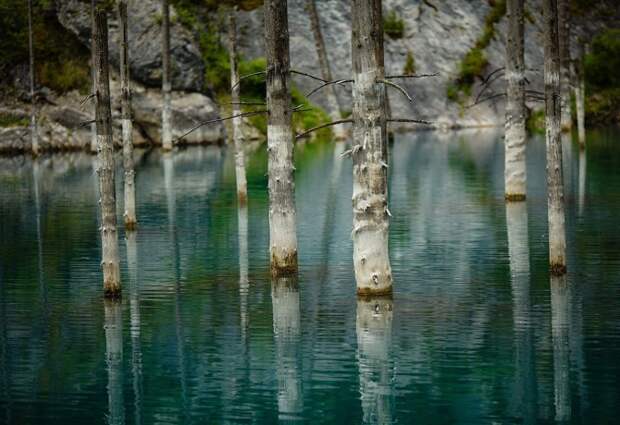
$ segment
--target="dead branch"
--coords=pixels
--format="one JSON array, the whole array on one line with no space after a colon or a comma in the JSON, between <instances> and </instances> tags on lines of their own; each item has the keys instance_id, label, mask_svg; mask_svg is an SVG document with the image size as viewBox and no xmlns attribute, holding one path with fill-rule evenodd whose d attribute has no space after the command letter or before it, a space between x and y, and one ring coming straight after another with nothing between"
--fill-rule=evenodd
<instances>
[{"instance_id":1,"label":"dead branch","mask_svg":"<svg viewBox=\"0 0 620 425\"><path fill-rule=\"evenodd\" d=\"M436 73L428 74L413 74L393 75L389 75L384 78L386 79L395 79L416 78L421 78L434 77L439 76L439 72L434 72Z\"/></svg>"},{"instance_id":2,"label":"dead branch","mask_svg":"<svg viewBox=\"0 0 620 425\"><path fill-rule=\"evenodd\" d=\"M490 79L492 76L498 72L502 71L506 68L504 67L500 67L496 69L489 74L487 76L482 82L482 84L486 84Z\"/></svg>"},{"instance_id":3,"label":"dead branch","mask_svg":"<svg viewBox=\"0 0 620 425\"><path fill-rule=\"evenodd\" d=\"M93 92L92 94L87 95L85 98L80 101L79 106L82 106L88 101L96 96Z\"/></svg>"},{"instance_id":4,"label":"dead branch","mask_svg":"<svg viewBox=\"0 0 620 425\"><path fill-rule=\"evenodd\" d=\"M89 121L84 121L79 123L78 127L84 127L93 123L96 123L96 120L87 120Z\"/></svg>"},{"instance_id":5,"label":"dead branch","mask_svg":"<svg viewBox=\"0 0 620 425\"><path fill-rule=\"evenodd\" d=\"M480 98L481 98L483 93L489 88L490 88L493 83L504 75L503 72L499 72L491 81L488 77L486 78L482 85L483 87L481 91L478 94L475 100L476 103Z\"/></svg>"},{"instance_id":6,"label":"dead branch","mask_svg":"<svg viewBox=\"0 0 620 425\"><path fill-rule=\"evenodd\" d=\"M394 83L387 80L377 80L377 82L382 83L395 88L401 92L408 98L409 102L412 102L413 100L412 98L405 89L397 84Z\"/></svg>"},{"instance_id":7,"label":"dead branch","mask_svg":"<svg viewBox=\"0 0 620 425\"><path fill-rule=\"evenodd\" d=\"M266 75L266 71L260 71L244 75L239 77L239 81L234 85L231 88L231 90L235 88L236 86L240 84L242 80L258 75Z\"/></svg>"},{"instance_id":8,"label":"dead branch","mask_svg":"<svg viewBox=\"0 0 620 425\"><path fill-rule=\"evenodd\" d=\"M431 125L433 124L433 122L419 119L396 118L391 118L386 120L388 122L394 122L413 123Z\"/></svg>"},{"instance_id":9,"label":"dead branch","mask_svg":"<svg viewBox=\"0 0 620 425\"><path fill-rule=\"evenodd\" d=\"M264 102L258 102L242 101L238 101L236 102L228 102L228 104L235 105L247 105L260 106L264 106L267 104Z\"/></svg>"},{"instance_id":10,"label":"dead branch","mask_svg":"<svg viewBox=\"0 0 620 425\"><path fill-rule=\"evenodd\" d=\"M228 120L239 117L243 117L256 115L269 112L265 109L263 110L253 111L242 113L228 117L215 119L210 120L202 122L198 124L188 131L181 136L177 138L172 142L176 143L185 137L199 128L205 125Z\"/></svg>"},{"instance_id":11,"label":"dead branch","mask_svg":"<svg viewBox=\"0 0 620 425\"><path fill-rule=\"evenodd\" d=\"M334 121L314 127L302 133L298 134L295 138L296 140L305 136L317 130L331 126L332 126L345 123L351 123L354 121L351 119L341 119L343 120L338 120Z\"/></svg>"},{"instance_id":12,"label":"dead branch","mask_svg":"<svg viewBox=\"0 0 620 425\"><path fill-rule=\"evenodd\" d=\"M472 104L465 107L466 108L468 109L477 105L485 102L502 96L506 96L506 94L505 92L501 92L503 93L494 94L487 97Z\"/></svg>"},{"instance_id":13,"label":"dead branch","mask_svg":"<svg viewBox=\"0 0 620 425\"><path fill-rule=\"evenodd\" d=\"M304 96L308 98L313 94L317 92L325 87L329 85L336 84L343 85L341 84L347 83L351 83L354 81L351 79L343 79L339 80L335 80L326 82L312 90L309 93Z\"/></svg>"},{"instance_id":14,"label":"dead branch","mask_svg":"<svg viewBox=\"0 0 620 425\"><path fill-rule=\"evenodd\" d=\"M308 77L312 79L325 83L328 81L319 77L303 72L292 69L291 68L290 72L296 74Z\"/></svg>"}]
</instances>

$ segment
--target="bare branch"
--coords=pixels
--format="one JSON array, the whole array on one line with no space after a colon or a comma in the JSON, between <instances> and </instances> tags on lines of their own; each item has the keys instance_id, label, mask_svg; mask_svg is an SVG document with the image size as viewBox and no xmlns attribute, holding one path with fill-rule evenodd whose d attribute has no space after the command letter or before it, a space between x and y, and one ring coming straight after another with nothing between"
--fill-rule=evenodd
<instances>
[{"instance_id":1,"label":"bare branch","mask_svg":"<svg viewBox=\"0 0 620 425\"><path fill-rule=\"evenodd\" d=\"M86 121L80 122L78 126L81 127L83 127L89 125L93 123L96 123L96 120L88 120L90 121Z\"/></svg>"},{"instance_id":2,"label":"bare branch","mask_svg":"<svg viewBox=\"0 0 620 425\"><path fill-rule=\"evenodd\" d=\"M500 67L496 69L489 74L487 76L482 82L482 84L486 84L490 79L492 76L498 72L502 71L506 68L504 67Z\"/></svg>"},{"instance_id":3,"label":"bare branch","mask_svg":"<svg viewBox=\"0 0 620 425\"><path fill-rule=\"evenodd\" d=\"M387 80L377 80L377 82L382 83L395 88L400 91L408 98L409 102L412 102L413 100L412 98L405 89L398 85L394 83Z\"/></svg>"},{"instance_id":4,"label":"bare branch","mask_svg":"<svg viewBox=\"0 0 620 425\"><path fill-rule=\"evenodd\" d=\"M235 105L249 105L260 106L264 106L267 104L264 102L258 102L242 101L238 101L236 102L228 102L228 104Z\"/></svg>"},{"instance_id":5,"label":"bare branch","mask_svg":"<svg viewBox=\"0 0 620 425\"><path fill-rule=\"evenodd\" d=\"M228 120L239 117L243 117L256 115L269 112L265 108L264 110L260 110L242 113L228 117L215 119L210 120L202 122L198 124L188 131L181 136L177 138L173 141L175 143L179 141L202 126L213 123L220 122Z\"/></svg>"},{"instance_id":6,"label":"bare branch","mask_svg":"<svg viewBox=\"0 0 620 425\"><path fill-rule=\"evenodd\" d=\"M296 135L295 139L298 139L303 137L314 131L327 127L345 123L351 123L354 121L351 119L341 119L343 120L338 120L334 121L314 127L300 134Z\"/></svg>"},{"instance_id":7,"label":"bare branch","mask_svg":"<svg viewBox=\"0 0 620 425\"><path fill-rule=\"evenodd\" d=\"M351 79L343 79L339 80L335 80L326 82L319 86L314 89L304 96L308 98L313 94L317 92L325 87L329 85L336 84L343 85L341 84L347 83L351 83L354 81Z\"/></svg>"},{"instance_id":8,"label":"bare branch","mask_svg":"<svg viewBox=\"0 0 620 425\"><path fill-rule=\"evenodd\" d=\"M439 72L434 72L436 73L428 74L413 74L393 75L389 75L384 78L386 79L395 79L416 78L421 78L434 77L439 76Z\"/></svg>"},{"instance_id":9,"label":"bare branch","mask_svg":"<svg viewBox=\"0 0 620 425\"><path fill-rule=\"evenodd\" d=\"M477 105L484 102L503 96L504 96L507 94L504 92L496 94L494 94L489 96L470 105L466 106L467 110L468 109Z\"/></svg>"},{"instance_id":10,"label":"bare branch","mask_svg":"<svg viewBox=\"0 0 620 425\"><path fill-rule=\"evenodd\" d=\"M315 80L320 81L324 83L328 82L328 81L316 76L303 72L292 69L291 68L290 72L296 74L308 77Z\"/></svg>"},{"instance_id":11,"label":"bare branch","mask_svg":"<svg viewBox=\"0 0 620 425\"><path fill-rule=\"evenodd\" d=\"M433 122L419 119L396 118L395 118L394 118L387 119L387 122L394 122L413 123L431 125L433 124Z\"/></svg>"},{"instance_id":12,"label":"bare branch","mask_svg":"<svg viewBox=\"0 0 620 425\"><path fill-rule=\"evenodd\" d=\"M235 88L236 86L240 84L242 80L258 75L266 75L266 71L259 71L253 73L240 76L239 80L236 84L231 87L231 90Z\"/></svg>"},{"instance_id":13,"label":"bare branch","mask_svg":"<svg viewBox=\"0 0 620 425\"><path fill-rule=\"evenodd\" d=\"M81 106L85 104L88 101L96 96L93 92L92 94L87 95L84 99L81 100L79 105Z\"/></svg>"},{"instance_id":14,"label":"bare branch","mask_svg":"<svg viewBox=\"0 0 620 425\"><path fill-rule=\"evenodd\" d=\"M499 72L491 81L489 78L485 79L482 85L483 87L481 91L478 94L475 100L476 103L481 98L483 93L489 88L490 88L493 83L504 75L503 72Z\"/></svg>"}]
</instances>

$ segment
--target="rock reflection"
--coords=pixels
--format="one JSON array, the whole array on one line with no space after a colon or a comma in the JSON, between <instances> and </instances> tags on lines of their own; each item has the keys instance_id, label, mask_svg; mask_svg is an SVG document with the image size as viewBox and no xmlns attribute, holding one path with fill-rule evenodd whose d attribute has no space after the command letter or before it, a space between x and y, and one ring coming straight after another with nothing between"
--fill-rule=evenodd
<instances>
[{"instance_id":1,"label":"rock reflection","mask_svg":"<svg viewBox=\"0 0 620 425\"><path fill-rule=\"evenodd\" d=\"M123 352L122 329L122 319L121 302L118 300L110 300L106 299L104 302L104 325L106 344L106 361L108 376L108 383L107 387L108 395L108 423L111 425L119 425L124 424L125 420L123 393Z\"/></svg>"},{"instance_id":2,"label":"rock reflection","mask_svg":"<svg viewBox=\"0 0 620 425\"><path fill-rule=\"evenodd\" d=\"M511 414L522 419L524 424L536 423L537 393L535 366L534 337L530 318L532 313L530 299L530 271L528 233L528 223L527 204L523 202L506 202L506 218L513 304L513 324L515 339L515 377L512 400Z\"/></svg>"},{"instance_id":3,"label":"rock reflection","mask_svg":"<svg viewBox=\"0 0 620 425\"><path fill-rule=\"evenodd\" d=\"M275 341L276 361L276 370L278 385L278 410L280 422L289 422L301 420L303 412L303 401L301 367L300 326L300 299L298 285L296 277L286 277L272 280L272 295L273 325Z\"/></svg>"},{"instance_id":4,"label":"rock reflection","mask_svg":"<svg viewBox=\"0 0 620 425\"><path fill-rule=\"evenodd\" d=\"M394 409L393 392L393 365L391 353L391 343L393 308L393 302L391 298L359 298L357 302L356 327L358 350L357 354L359 374L361 404L363 413L363 424L389 424L393 422Z\"/></svg>"},{"instance_id":5,"label":"rock reflection","mask_svg":"<svg viewBox=\"0 0 620 425\"><path fill-rule=\"evenodd\" d=\"M570 288L568 284L566 276L550 276L551 300L552 332L553 354L555 417L556 421L568 421L571 417L570 368L570 355L569 336L570 314Z\"/></svg>"}]
</instances>

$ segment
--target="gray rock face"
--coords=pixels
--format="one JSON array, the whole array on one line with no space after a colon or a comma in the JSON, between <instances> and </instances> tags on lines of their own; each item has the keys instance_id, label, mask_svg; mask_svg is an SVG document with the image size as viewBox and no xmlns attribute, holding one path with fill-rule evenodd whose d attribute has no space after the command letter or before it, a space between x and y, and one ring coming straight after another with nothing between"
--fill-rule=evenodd
<instances>
[{"instance_id":1,"label":"gray rock face","mask_svg":"<svg viewBox=\"0 0 620 425\"><path fill-rule=\"evenodd\" d=\"M162 64L161 45L161 2L153 0L128 1L129 58L131 78L151 87L161 86L161 68ZM179 24L173 7L171 7L170 45L172 62L172 90L202 91L204 84L204 67L197 44L189 32ZM90 3L76 0L57 0L57 12L60 23L77 35L84 44L90 47L91 22L90 17ZM119 45L120 35L118 18L116 12L109 15L109 40L110 62L118 69L120 49Z\"/></svg>"},{"instance_id":2,"label":"gray rock face","mask_svg":"<svg viewBox=\"0 0 620 425\"><path fill-rule=\"evenodd\" d=\"M451 101L446 97L447 86L456 79L460 62L483 32L485 18L491 8L487 1L383 0L384 13L394 10L405 24L404 37L396 40L385 37L385 57L386 75L403 74L408 51L414 56L417 73L439 73L439 77L413 80L395 80L409 91L415 99L411 104L401 93L392 88L388 89L393 118L425 118L434 122L437 127L470 126L495 126L504 124L504 107L502 98L469 108ZM334 79L351 78L350 15L350 0L325 0L316 2ZM305 0L290 0L288 4L291 60L292 67L316 75L321 75L309 21L304 8ZM534 23L526 22L525 38L526 66L531 69L527 76L531 84L528 89L541 90L543 54L541 39L541 8L538 0L527 1L527 8L534 19ZM241 49L246 59L263 56L262 38L255 36L262 33L263 21L262 8L251 12L242 13L240 19ZM486 72L490 72L504 65L504 54L503 34L505 26L505 17L496 26L496 37L484 51L489 62ZM293 76L297 86L307 92L317 85L315 81L299 76ZM344 108L350 110L351 98L350 88L337 88ZM485 93L500 93L504 91L504 80L500 77ZM319 93L313 96L314 101L326 107L325 99ZM481 89L478 82L471 91L476 95Z\"/></svg>"}]
</instances>

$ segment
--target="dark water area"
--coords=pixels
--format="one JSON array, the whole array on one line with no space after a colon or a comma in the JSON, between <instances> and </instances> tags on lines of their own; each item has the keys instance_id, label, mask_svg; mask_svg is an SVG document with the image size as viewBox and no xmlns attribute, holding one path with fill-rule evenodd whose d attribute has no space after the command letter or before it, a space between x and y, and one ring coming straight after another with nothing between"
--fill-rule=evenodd
<instances>
[{"instance_id":1,"label":"dark water area","mask_svg":"<svg viewBox=\"0 0 620 425\"><path fill-rule=\"evenodd\" d=\"M158 151L141 152L137 160L137 206L139 229L131 236L120 230L122 303L103 302L94 157L82 153L42 158L0 158L0 424L33 424L350 423L482 424L487 423L617 423L620 407L620 131L608 130L589 133L587 150L581 152L574 141L564 141L568 274L563 280L551 280L547 270L547 231L544 138L534 136L528 143L528 202L506 205L503 199L503 148L501 132L486 130L440 133L397 134L390 151L390 244L394 281L394 299L360 300L355 297L351 234L352 160L338 158L345 146L323 143L296 146L296 190L300 270L298 278L272 282L268 272L268 195L264 146L250 152L248 171L249 204L244 210L236 208L233 152L225 148L188 148L167 156ZM120 169L117 200L122 200Z\"/></svg>"}]
</instances>

